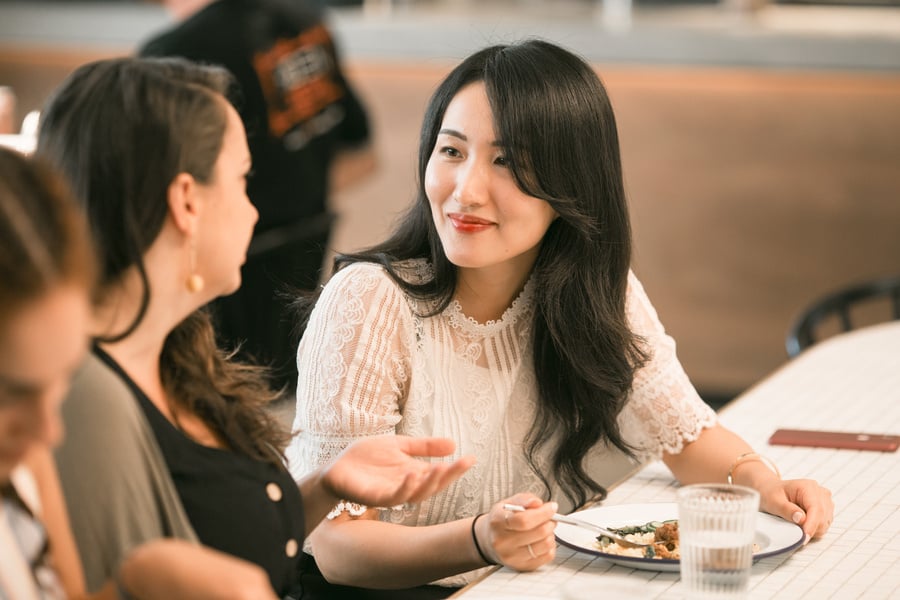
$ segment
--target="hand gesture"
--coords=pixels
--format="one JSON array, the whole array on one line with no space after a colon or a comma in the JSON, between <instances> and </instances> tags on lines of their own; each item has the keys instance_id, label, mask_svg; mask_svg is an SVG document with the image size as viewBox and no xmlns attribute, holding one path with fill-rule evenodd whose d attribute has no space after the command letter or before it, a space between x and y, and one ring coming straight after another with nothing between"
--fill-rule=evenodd
<instances>
[{"instance_id":1,"label":"hand gesture","mask_svg":"<svg viewBox=\"0 0 900 600\"><path fill-rule=\"evenodd\" d=\"M556 550L556 543L554 535L556 523L551 519L558 509L557 502L545 502L532 494L521 493L501 501L494 505L489 513L477 521L476 532L480 547L496 562L519 571L532 571L554 559ZM511 512L503 508L503 504L515 504L523 506L528 510L521 512Z\"/></svg>"},{"instance_id":2,"label":"hand gesture","mask_svg":"<svg viewBox=\"0 0 900 600\"><path fill-rule=\"evenodd\" d=\"M759 489L761 510L793 522L801 526L806 534L806 540L823 536L829 528L834 518L834 505L830 491L812 480L804 479L794 480L774 480Z\"/></svg>"},{"instance_id":3,"label":"hand gesture","mask_svg":"<svg viewBox=\"0 0 900 600\"><path fill-rule=\"evenodd\" d=\"M418 438L390 435L360 440L351 445L330 465L321 472L321 481L325 490L337 498L371 506L391 506L408 502L418 502L429 497L459 478L474 462L474 457L463 457L451 463L422 461L415 457L439 457L451 455L455 448L454 441L444 438Z\"/></svg>"}]
</instances>

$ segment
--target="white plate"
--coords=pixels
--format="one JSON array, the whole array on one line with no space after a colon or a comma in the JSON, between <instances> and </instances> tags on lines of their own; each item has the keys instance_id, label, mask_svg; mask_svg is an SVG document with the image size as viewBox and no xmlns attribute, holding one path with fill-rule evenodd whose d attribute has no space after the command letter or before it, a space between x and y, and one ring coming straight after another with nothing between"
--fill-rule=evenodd
<instances>
[{"instance_id":1,"label":"white plate","mask_svg":"<svg viewBox=\"0 0 900 600\"><path fill-rule=\"evenodd\" d=\"M646 504L631 504L599 507L574 513L571 516L608 528L617 528L632 525L641 525L651 521L661 521L678 518L677 505L673 503L650 503ZM556 537L559 543L578 551L598 556L620 565L633 568L657 571L679 571L679 561L675 559L662 559L630 557L611 554L601 551L596 544L596 534L588 530L558 522L556 529ZM767 557L795 550L803 543L804 532L798 525L760 511L757 518L756 531L754 541L759 547L759 551L754 554L754 561Z\"/></svg>"}]
</instances>

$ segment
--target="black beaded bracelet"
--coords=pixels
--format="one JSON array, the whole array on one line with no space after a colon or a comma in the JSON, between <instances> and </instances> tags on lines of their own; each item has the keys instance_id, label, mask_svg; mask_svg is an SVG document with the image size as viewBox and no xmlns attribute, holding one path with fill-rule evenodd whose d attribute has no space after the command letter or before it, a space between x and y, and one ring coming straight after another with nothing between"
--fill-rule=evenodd
<instances>
[{"instance_id":1,"label":"black beaded bracelet","mask_svg":"<svg viewBox=\"0 0 900 600\"><path fill-rule=\"evenodd\" d=\"M484 562L489 565L494 565L498 564L489 559L482 550L479 544L476 533L476 524L479 518L483 516L487 513L481 513L474 518L472 522L471 531L473 541L476 549L479 555Z\"/></svg>"}]
</instances>

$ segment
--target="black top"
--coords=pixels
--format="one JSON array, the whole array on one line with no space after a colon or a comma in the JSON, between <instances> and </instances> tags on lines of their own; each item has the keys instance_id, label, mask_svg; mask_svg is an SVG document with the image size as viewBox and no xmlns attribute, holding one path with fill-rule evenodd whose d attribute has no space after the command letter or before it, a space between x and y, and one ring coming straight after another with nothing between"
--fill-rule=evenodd
<instances>
[{"instance_id":1,"label":"black top","mask_svg":"<svg viewBox=\"0 0 900 600\"><path fill-rule=\"evenodd\" d=\"M368 140L369 128L365 110L343 76L332 38L317 12L303 8L298 0L218 0L202 9L180 24L147 42L138 52L143 56L178 56L201 62L222 65L234 75L242 91L243 101L237 105L244 121L254 165L254 174L248 182L248 195L259 211L258 232L293 223L300 219L325 212L329 168L334 154L340 147L358 145Z\"/></svg>"},{"instance_id":2,"label":"black top","mask_svg":"<svg viewBox=\"0 0 900 600\"><path fill-rule=\"evenodd\" d=\"M94 353L128 384L142 409L155 435L187 514L201 542L205 545L256 564L266 570L275 591L284 596L298 583L304 536L304 517L302 501L298 487L285 468L237 454L231 451L208 447L194 441L173 425L109 355L95 346Z\"/></svg>"}]
</instances>

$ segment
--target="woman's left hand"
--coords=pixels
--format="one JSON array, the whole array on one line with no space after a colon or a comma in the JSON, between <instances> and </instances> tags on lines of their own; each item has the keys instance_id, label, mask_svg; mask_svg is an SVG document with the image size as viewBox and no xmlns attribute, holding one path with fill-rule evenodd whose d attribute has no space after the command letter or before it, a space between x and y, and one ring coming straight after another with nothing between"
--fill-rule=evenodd
<instances>
[{"instance_id":1,"label":"woman's left hand","mask_svg":"<svg viewBox=\"0 0 900 600\"><path fill-rule=\"evenodd\" d=\"M801 526L806 534L806 540L823 536L831 525L834 514L834 505L830 491L813 480L807 479L781 480L780 475L770 462L754 454L750 446L733 432L717 424L704 430L696 440L686 444L679 454L665 454L663 459L682 484L704 483L722 481L727 473L729 483L733 474L735 483L756 489L760 494L760 510L778 516Z\"/></svg>"},{"instance_id":2,"label":"woman's left hand","mask_svg":"<svg viewBox=\"0 0 900 600\"><path fill-rule=\"evenodd\" d=\"M834 504L830 491L813 480L805 479L782 480L774 479L759 488L761 510L793 522L801 526L806 534L806 540L822 537L830 527L834 517Z\"/></svg>"}]
</instances>

